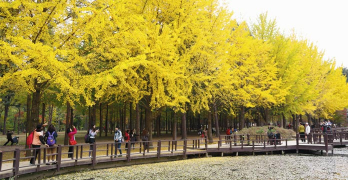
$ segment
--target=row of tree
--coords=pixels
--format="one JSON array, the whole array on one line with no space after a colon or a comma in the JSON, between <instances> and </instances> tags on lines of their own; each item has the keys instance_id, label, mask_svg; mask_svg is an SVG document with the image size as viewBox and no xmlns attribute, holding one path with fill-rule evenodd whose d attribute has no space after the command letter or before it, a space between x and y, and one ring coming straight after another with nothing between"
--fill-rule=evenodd
<instances>
[{"instance_id":1,"label":"row of tree","mask_svg":"<svg viewBox=\"0 0 348 180\"><path fill-rule=\"evenodd\" d=\"M66 125L72 124L74 115L73 109L79 109L79 113L88 114L89 126L96 124L103 125L102 118L97 122L97 108L100 107L100 118L103 110L116 103L129 104L135 110L133 127L139 132L141 121L150 133L149 140L152 140L153 124L163 111L169 108L181 121L182 136L186 139L187 111L196 115L204 114L210 129L213 122L219 135L222 113L227 123L234 120L241 130L250 121L258 124L269 123L274 116L281 117L280 124L284 126L287 118L304 115L308 116L308 120L331 117L337 110L347 107L348 87L341 68L336 68L334 60L324 60L323 55L314 44L293 35L288 36L280 33L274 20L267 20L267 14L260 15L257 23L250 25L244 22L238 24L229 11L216 0L117 0L101 0L97 1L77 0L66 1L61 0L13 1L8 0L0 2L0 84L3 97L11 96L26 105L27 132L32 130L40 120L40 105L42 105L42 117L45 117L45 104L66 107ZM104 126L109 125L108 118L109 111L106 113ZM142 122L140 109L143 109L145 118ZM176 137L176 123L173 123L174 136ZM210 139L212 130L208 130Z\"/></svg>"}]
</instances>

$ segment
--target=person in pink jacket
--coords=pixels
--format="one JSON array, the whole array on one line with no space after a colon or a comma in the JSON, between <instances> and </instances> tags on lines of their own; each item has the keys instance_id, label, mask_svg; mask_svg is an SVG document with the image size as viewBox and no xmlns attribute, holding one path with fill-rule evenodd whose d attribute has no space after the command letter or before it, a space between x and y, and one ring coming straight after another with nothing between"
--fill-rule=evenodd
<instances>
[{"instance_id":1,"label":"person in pink jacket","mask_svg":"<svg viewBox=\"0 0 348 180\"><path fill-rule=\"evenodd\" d=\"M76 126L72 126L72 128L67 129L67 133L69 138L69 145L74 145L76 144L75 135L77 132L76 128L74 127ZM71 146L69 146L69 151L68 158L72 158L73 156L73 147Z\"/></svg>"}]
</instances>

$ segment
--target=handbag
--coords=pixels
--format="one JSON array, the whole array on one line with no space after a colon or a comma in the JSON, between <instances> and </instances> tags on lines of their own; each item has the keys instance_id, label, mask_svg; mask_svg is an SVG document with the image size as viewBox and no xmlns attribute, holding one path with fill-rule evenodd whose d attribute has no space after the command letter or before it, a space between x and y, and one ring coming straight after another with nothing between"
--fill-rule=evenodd
<instances>
[{"instance_id":1,"label":"handbag","mask_svg":"<svg viewBox=\"0 0 348 180\"><path fill-rule=\"evenodd\" d=\"M69 143L71 145L76 145L77 144L76 140L70 140Z\"/></svg>"}]
</instances>

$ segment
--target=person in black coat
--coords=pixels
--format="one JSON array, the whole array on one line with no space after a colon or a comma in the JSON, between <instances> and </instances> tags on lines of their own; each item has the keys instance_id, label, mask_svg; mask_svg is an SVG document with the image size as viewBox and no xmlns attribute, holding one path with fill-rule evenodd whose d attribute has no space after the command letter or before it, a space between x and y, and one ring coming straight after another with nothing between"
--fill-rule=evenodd
<instances>
[{"instance_id":1,"label":"person in black coat","mask_svg":"<svg viewBox=\"0 0 348 180\"><path fill-rule=\"evenodd\" d=\"M7 142L3 145L5 146L10 142L11 142L11 146L12 146L14 142L12 138L12 136L13 132L9 131L7 133Z\"/></svg>"}]
</instances>

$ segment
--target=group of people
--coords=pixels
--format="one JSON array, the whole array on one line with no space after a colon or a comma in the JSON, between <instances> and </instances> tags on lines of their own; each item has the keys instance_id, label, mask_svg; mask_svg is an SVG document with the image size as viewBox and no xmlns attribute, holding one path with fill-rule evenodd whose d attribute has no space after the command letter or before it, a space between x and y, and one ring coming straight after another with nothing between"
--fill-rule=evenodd
<instances>
[{"instance_id":1,"label":"group of people","mask_svg":"<svg viewBox=\"0 0 348 180\"><path fill-rule=\"evenodd\" d=\"M309 127L308 123L300 123L299 126L298 131L300 136L301 142L306 142L306 135L308 140L308 135L310 134L311 130L310 125Z\"/></svg>"},{"instance_id":2,"label":"group of people","mask_svg":"<svg viewBox=\"0 0 348 180\"><path fill-rule=\"evenodd\" d=\"M48 126L47 132L44 132L44 127L48 124L38 124L35 129L27 138L32 138L32 142L30 143L29 147L33 148L33 157L30 161L30 165L34 165L37 158L38 154L40 154L40 147L44 144L47 148L47 165L56 164L55 158L55 154L54 150L57 143L58 134L52 124ZM136 136L138 136L135 129L129 131L127 129L123 137L122 132L118 127L116 127L114 136L115 148L115 157L118 149L119 153L119 156L122 156L121 143L125 141L125 149L129 148L127 142L131 141L131 147L135 148L134 147L137 140ZM68 158L73 158L73 145L77 144L75 137L77 130L74 125L66 130L69 140L69 145ZM91 158L91 153L93 149L93 145L96 141L96 137L99 131L94 124L88 132L86 136L88 136L88 142L85 142L90 144L90 150L89 155ZM142 135L142 141L148 141L148 133L144 128ZM7 137L12 136L12 132L9 132ZM9 137L7 143L6 141L5 145L9 142L12 142ZM147 143L143 146L148 149Z\"/></svg>"},{"instance_id":3,"label":"group of people","mask_svg":"<svg viewBox=\"0 0 348 180\"><path fill-rule=\"evenodd\" d=\"M38 154L40 154L40 149L41 145L45 145L47 148L47 165L56 164L54 152L54 147L56 144L58 135L53 125L49 125L47 130L44 134L43 128L46 124L39 124L35 127L37 128L27 137L30 138L29 136L32 136L32 138L31 148L38 148L33 151L33 156L34 156L30 161L30 165L34 165L37 158Z\"/></svg>"}]
</instances>

